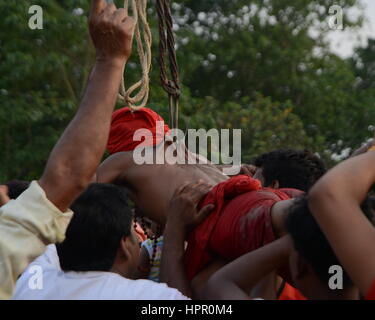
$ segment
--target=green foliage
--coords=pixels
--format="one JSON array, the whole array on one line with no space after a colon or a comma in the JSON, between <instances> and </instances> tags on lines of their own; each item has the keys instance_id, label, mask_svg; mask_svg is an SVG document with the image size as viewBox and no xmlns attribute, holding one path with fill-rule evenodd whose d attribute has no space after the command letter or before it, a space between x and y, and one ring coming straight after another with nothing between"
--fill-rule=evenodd
<instances>
[{"instance_id":1,"label":"green foliage","mask_svg":"<svg viewBox=\"0 0 375 320\"><path fill-rule=\"evenodd\" d=\"M293 112L293 107L290 102L283 105L279 103L272 102L270 98L265 98L258 93L253 101L247 98L242 99L241 103L231 102L222 103L211 96L195 104L191 117L185 116L186 123L190 123L189 128L203 128L207 130L214 128L242 129L242 159L244 162L249 161L255 156L267 151L282 148L287 146L293 148L304 148L311 145L311 139L308 138L303 128L302 122Z\"/></svg>"},{"instance_id":2,"label":"green foliage","mask_svg":"<svg viewBox=\"0 0 375 320\"><path fill-rule=\"evenodd\" d=\"M361 25L362 17L354 21L347 13L350 8L359 7L358 0L298 0L208 0L202 1L180 0L173 3L173 10L183 91L181 103L181 123L183 128L231 128L242 129L242 148L244 162L262 152L282 147L311 148L327 159L348 147L353 148L372 134L368 130L374 118L375 42L370 40L368 48L358 49L352 59L346 61L330 53L324 36L328 30L328 8L334 4L342 5L346 15L344 19L346 29ZM87 28L88 0L38 0L44 11L44 30L32 30L28 29L29 7L35 3L30 0L0 2L0 11L3 17L0 21L0 157L0 181L17 178L32 179L39 177L50 151L77 108L94 61L94 54ZM160 85L158 64L158 30L154 1L149 1L149 13L153 36L154 66L151 73L150 106L168 119L168 100ZM136 52L127 67L126 82L131 83L139 79L140 71ZM119 6L123 1L115 1Z\"/></svg>"}]
</instances>

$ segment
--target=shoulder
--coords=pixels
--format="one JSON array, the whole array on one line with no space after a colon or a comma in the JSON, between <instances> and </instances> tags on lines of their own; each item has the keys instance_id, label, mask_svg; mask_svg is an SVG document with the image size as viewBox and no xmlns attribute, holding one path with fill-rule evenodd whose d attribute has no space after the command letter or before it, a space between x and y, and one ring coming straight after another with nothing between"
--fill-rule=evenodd
<instances>
[{"instance_id":1,"label":"shoulder","mask_svg":"<svg viewBox=\"0 0 375 320\"><path fill-rule=\"evenodd\" d=\"M232 205L237 205L242 204L250 210L262 208L266 208L270 209L274 204L281 201L290 199L289 195L281 191L273 189L267 188L263 188L259 190L250 191L236 197L231 201Z\"/></svg>"},{"instance_id":2,"label":"shoulder","mask_svg":"<svg viewBox=\"0 0 375 320\"><path fill-rule=\"evenodd\" d=\"M121 166L125 165L129 163L133 163L133 153L131 152L121 152L114 154L105 159L99 167L100 168L106 168L107 166L111 166L115 165L117 166Z\"/></svg>"},{"instance_id":3,"label":"shoulder","mask_svg":"<svg viewBox=\"0 0 375 320\"><path fill-rule=\"evenodd\" d=\"M120 178L120 176L124 174L125 171L131 167L134 163L132 155L132 152L120 152L109 157L104 161L100 165L97 170L97 182L102 183L114 183L116 179Z\"/></svg>"},{"instance_id":4,"label":"shoulder","mask_svg":"<svg viewBox=\"0 0 375 320\"><path fill-rule=\"evenodd\" d=\"M302 191L297 189L289 188L281 188L283 189L278 189L279 192L282 192L291 198L296 198L301 196L305 194L306 193Z\"/></svg>"},{"instance_id":5,"label":"shoulder","mask_svg":"<svg viewBox=\"0 0 375 320\"><path fill-rule=\"evenodd\" d=\"M253 191L248 193L247 196L255 205L254 207L261 206L263 205L267 207L271 207L275 204L279 202L283 202L292 199L302 196L305 193L296 189L279 189L263 188L260 190Z\"/></svg>"}]
</instances>

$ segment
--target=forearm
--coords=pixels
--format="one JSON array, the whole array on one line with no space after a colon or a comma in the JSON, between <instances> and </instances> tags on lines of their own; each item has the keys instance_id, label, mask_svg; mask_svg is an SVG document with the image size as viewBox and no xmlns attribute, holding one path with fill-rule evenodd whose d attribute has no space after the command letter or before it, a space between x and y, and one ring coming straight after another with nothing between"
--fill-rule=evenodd
<instances>
[{"instance_id":1,"label":"forearm","mask_svg":"<svg viewBox=\"0 0 375 320\"><path fill-rule=\"evenodd\" d=\"M331 170L321 179L320 179L312 189L310 195L314 198L327 192L336 200L338 199L348 201L355 202L356 204L360 204L366 196L369 190L375 181L375 151L371 151L364 154L345 161L335 167ZM345 196L344 200L341 198Z\"/></svg>"},{"instance_id":2,"label":"forearm","mask_svg":"<svg viewBox=\"0 0 375 320\"><path fill-rule=\"evenodd\" d=\"M342 163L331 170L321 179L314 186L309 193L309 205L312 213L324 231L329 227L335 235L339 235L340 230L336 229L340 226L352 228L348 223L351 223L353 218L358 218L360 211L360 206L375 180L375 152L370 152L348 160ZM348 229L342 230L345 234Z\"/></svg>"},{"instance_id":3,"label":"forearm","mask_svg":"<svg viewBox=\"0 0 375 320\"><path fill-rule=\"evenodd\" d=\"M370 152L348 160L342 163L333 169L316 184L312 189L309 195L309 205L312 212L340 261L354 282L361 290L362 294L366 294L373 281L375 280L375 251L372 244L375 242L375 229L367 219L361 210L360 205L363 201L375 180L375 152Z\"/></svg>"},{"instance_id":4,"label":"forearm","mask_svg":"<svg viewBox=\"0 0 375 320\"><path fill-rule=\"evenodd\" d=\"M190 284L187 278L184 265L184 241L183 232L179 232L172 228L167 225L165 229L164 236L164 242L161 263L160 277L160 281L167 284L169 287L174 288L178 290L183 294L188 297L192 296Z\"/></svg>"},{"instance_id":5,"label":"forearm","mask_svg":"<svg viewBox=\"0 0 375 320\"><path fill-rule=\"evenodd\" d=\"M270 244L255 251L249 253L229 264L214 274L208 282L203 294L204 299L248 299L250 292L255 285L267 275L281 266L287 261L290 243L289 236L280 239Z\"/></svg>"},{"instance_id":6,"label":"forearm","mask_svg":"<svg viewBox=\"0 0 375 320\"><path fill-rule=\"evenodd\" d=\"M97 61L90 77L83 100L76 115L67 128L51 153L46 169L40 181L41 186L47 192L47 197L63 211L64 211L86 186L91 180L102 157L107 143L111 117L116 101L125 61L114 60Z\"/></svg>"}]
</instances>

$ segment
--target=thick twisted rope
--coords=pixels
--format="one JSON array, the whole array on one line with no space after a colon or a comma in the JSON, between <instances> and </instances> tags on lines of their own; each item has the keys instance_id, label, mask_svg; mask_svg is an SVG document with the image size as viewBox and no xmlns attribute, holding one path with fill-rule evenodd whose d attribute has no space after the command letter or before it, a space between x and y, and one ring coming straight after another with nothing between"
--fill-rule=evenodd
<instances>
[{"instance_id":1,"label":"thick twisted rope","mask_svg":"<svg viewBox=\"0 0 375 320\"><path fill-rule=\"evenodd\" d=\"M159 46L160 56L159 54L160 76L162 86L169 96L170 118L170 122L171 128L178 128L178 105L180 94L180 86L179 71L177 61L175 46L175 41L173 31L173 22L170 7L170 0L156 0L159 20L159 33L160 39ZM168 55L171 79L171 80L168 79L168 75L166 61L166 56Z\"/></svg>"},{"instance_id":2,"label":"thick twisted rope","mask_svg":"<svg viewBox=\"0 0 375 320\"><path fill-rule=\"evenodd\" d=\"M140 109L146 106L149 96L149 75L151 68L152 52L151 54L152 36L151 31L147 19L147 0L131 0L131 5L133 13L133 17L136 23L135 30L135 37L137 45L137 49L142 69L142 78L128 89L126 89L124 77L120 87L119 99L124 103L124 105L129 107L135 111ZM124 0L124 7L128 14L129 6L129 0ZM143 42L140 28L143 28L144 44ZM134 96L133 93L138 90L138 91Z\"/></svg>"}]
</instances>

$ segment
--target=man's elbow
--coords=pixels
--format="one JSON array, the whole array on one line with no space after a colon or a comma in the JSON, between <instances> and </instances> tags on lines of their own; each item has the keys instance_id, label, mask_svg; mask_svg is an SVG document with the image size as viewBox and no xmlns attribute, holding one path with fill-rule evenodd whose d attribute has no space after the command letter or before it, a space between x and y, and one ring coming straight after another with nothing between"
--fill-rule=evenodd
<instances>
[{"instance_id":1,"label":"man's elbow","mask_svg":"<svg viewBox=\"0 0 375 320\"><path fill-rule=\"evenodd\" d=\"M53 185L57 188L60 188L65 190L69 190L75 193L79 193L83 192L92 181L94 175L82 173L67 167L55 167L50 169L46 170L41 179L42 182L47 185Z\"/></svg>"},{"instance_id":2,"label":"man's elbow","mask_svg":"<svg viewBox=\"0 0 375 320\"><path fill-rule=\"evenodd\" d=\"M323 177L323 179L317 182L311 189L308 194L308 200L309 206L313 214L318 211L319 211L324 207L327 205L331 204L337 197L335 193L335 190L332 184L328 181L326 181Z\"/></svg>"}]
</instances>

